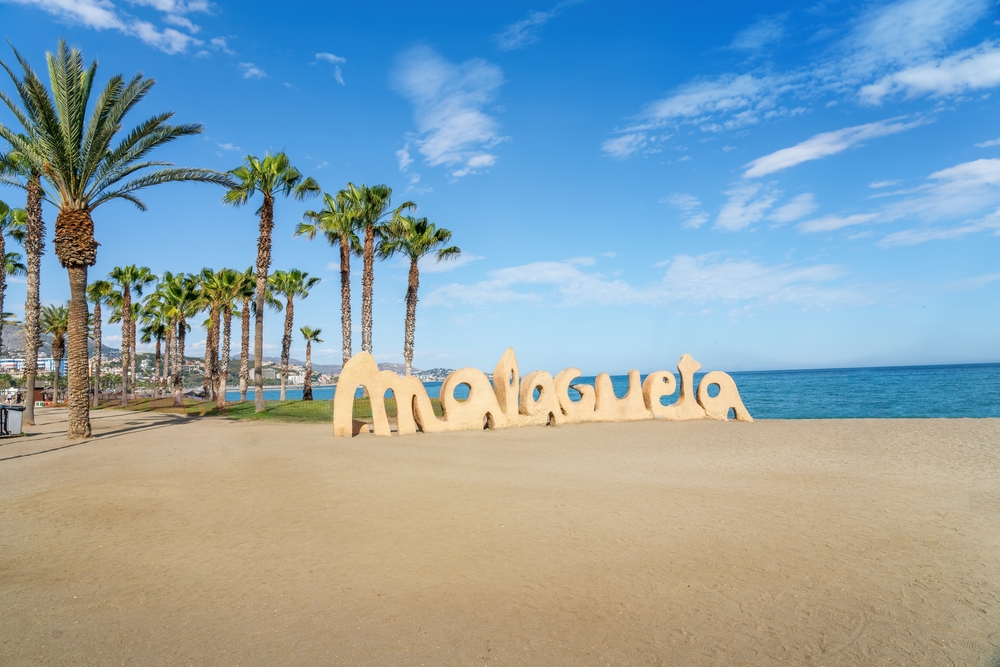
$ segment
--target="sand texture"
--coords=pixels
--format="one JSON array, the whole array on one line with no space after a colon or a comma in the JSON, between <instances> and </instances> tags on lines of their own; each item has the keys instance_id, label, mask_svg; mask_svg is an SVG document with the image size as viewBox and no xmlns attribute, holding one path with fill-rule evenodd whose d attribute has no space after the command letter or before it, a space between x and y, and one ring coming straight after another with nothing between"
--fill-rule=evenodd
<instances>
[{"instance_id":1,"label":"sand texture","mask_svg":"<svg viewBox=\"0 0 1000 667\"><path fill-rule=\"evenodd\" d=\"M1000 420L862 420L588 424L386 438L333 438L331 426L267 424L102 411L94 415L96 439L78 444L64 440L65 412L42 409L43 433L0 443L0 666L51 665L661 665L978 665L1000 666Z\"/></svg>"}]
</instances>

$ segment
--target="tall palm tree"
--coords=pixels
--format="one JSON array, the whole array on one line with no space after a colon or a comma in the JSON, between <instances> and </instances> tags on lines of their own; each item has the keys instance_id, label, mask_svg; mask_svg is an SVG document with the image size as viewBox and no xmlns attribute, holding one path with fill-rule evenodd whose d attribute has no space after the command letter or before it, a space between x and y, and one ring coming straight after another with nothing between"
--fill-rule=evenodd
<instances>
[{"instance_id":1,"label":"tall palm tree","mask_svg":"<svg viewBox=\"0 0 1000 667\"><path fill-rule=\"evenodd\" d=\"M260 412L264 410L262 360L263 354L263 317L268 275L271 259L272 234L274 225L274 199L276 195L290 196L299 201L318 194L321 190L313 177L304 177L299 170L292 166L286 154L281 152L274 155L266 154L263 159L247 155L243 165L229 172L237 182L225 195L223 202L238 207L244 205L259 191L263 197L263 202L259 210L259 232L257 249L255 332L254 351L255 411Z\"/></svg>"},{"instance_id":2,"label":"tall palm tree","mask_svg":"<svg viewBox=\"0 0 1000 667\"><path fill-rule=\"evenodd\" d=\"M342 339L342 363L346 364L352 356L351 319L350 256L361 253L361 246L357 233L359 226L358 206L353 205L346 191L342 190L335 197L324 193L324 208L319 211L308 211L303 215L308 222L299 223L295 232L296 236L307 236L310 241L314 239L317 233L322 233L331 246L339 246L340 262Z\"/></svg>"},{"instance_id":3,"label":"tall palm tree","mask_svg":"<svg viewBox=\"0 0 1000 667\"><path fill-rule=\"evenodd\" d=\"M140 339L145 345L155 341L155 352L153 374L153 399L159 398L161 373L160 371L162 355L162 343L166 337L167 325L157 310L149 310L144 308L142 314L144 324L141 330L142 335Z\"/></svg>"},{"instance_id":4,"label":"tall palm tree","mask_svg":"<svg viewBox=\"0 0 1000 667\"><path fill-rule=\"evenodd\" d=\"M416 210L416 204L411 201L405 202L395 209L391 208L391 189L388 185L356 186L352 183L348 183L344 191L346 197L357 210L359 229L364 231L363 250L362 301L362 351L372 353L372 317L374 262L378 242L381 238L386 225L405 210Z\"/></svg>"},{"instance_id":5,"label":"tall palm tree","mask_svg":"<svg viewBox=\"0 0 1000 667\"><path fill-rule=\"evenodd\" d=\"M185 339L188 328L187 319L194 316L200 308L200 295L198 289L198 277L193 275L173 274L166 272L162 280L162 285L158 297L162 301L163 315L169 324L168 337L172 362L170 371L173 396L175 406L183 406L183 372Z\"/></svg>"},{"instance_id":6,"label":"tall palm tree","mask_svg":"<svg viewBox=\"0 0 1000 667\"><path fill-rule=\"evenodd\" d=\"M319 337L321 333L322 329L313 329L307 326L302 326L300 331L306 342L306 360L305 373L302 401L313 401L311 377L312 373L311 354L311 345L313 342L320 343L324 342Z\"/></svg>"},{"instance_id":7,"label":"tall palm tree","mask_svg":"<svg viewBox=\"0 0 1000 667\"><path fill-rule=\"evenodd\" d=\"M452 235L449 230L437 227L425 218L398 215L387 230L385 241L381 244L380 253L384 258L397 253L409 257L410 265L406 298L406 312L404 342L404 357L406 368L406 375L411 375L415 330L415 317L419 285L419 262L421 258L431 255L439 261L457 258L462 253L457 246L442 247L449 243Z\"/></svg>"},{"instance_id":8,"label":"tall palm tree","mask_svg":"<svg viewBox=\"0 0 1000 667\"><path fill-rule=\"evenodd\" d=\"M25 159L31 172L40 173L46 195L58 208L54 241L57 258L68 273L70 288L68 343L69 403L68 438L86 438L91 436L88 389L88 309L86 294L88 267L95 265L98 244L94 236L93 211L108 201L120 198L146 210L138 195L142 189L163 183L185 181L208 182L230 187L234 184L228 175L212 170L173 167L170 163L146 159L151 151L181 137L201 133L199 124L169 125L172 113L161 113L143 122L114 144L123 129L126 115L150 90L155 82L138 73L127 82L121 75L113 75L92 104L91 95L97 71L96 60L86 67L81 52L60 41L56 53L47 53L51 94L24 58L13 51L24 73L20 76L4 63L0 63L14 82L18 99L0 95L25 131L20 135L0 123L0 137L10 143L12 150Z\"/></svg>"},{"instance_id":9,"label":"tall palm tree","mask_svg":"<svg viewBox=\"0 0 1000 667\"><path fill-rule=\"evenodd\" d=\"M133 293L137 296L141 296L145 287L156 282L157 278L148 267L138 267L134 264L114 268L108 276L109 280L116 286L121 298L121 304L120 311L121 315L122 337L121 351L122 355L122 406L127 406L130 390L129 376L131 371L134 377L135 320L133 316Z\"/></svg>"},{"instance_id":10,"label":"tall palm tree","mask_svg":"<svg viewBox=\"0 0 1000 667\"><path fill-rule=\"evenodd\" d=\"M15 152L0 155L0 183L23 189L27 194L25 210L26 214L23 245L27 256L27 290L24 309L25 317L22 331L25 345L25 372L26 394L29 398L34 396L37 368L38 353L40 345L39 326L40 294L40 259L44 251L45 230L42 215L42 200L41 173L27 159ZM34 399L25 401L24 425L34 425Z\"/></svg>"},{"instance_id":11,"label":"tall palm tree","mask_svg":"<svg viewBox=\"0 0 1000 667\"><path fill-rule=\"evenodd\" d=\"M239 275L239 287L236 299L241 303L239 311L241 322L241 343L239 377L240 402L246 402L247 387L249 380L249 349L250 333L251 301L254 297L256 286L256 278L251 267Z\"/></svg>"},{"instance_id":12,"label":"tall palm tree","mask_svg":"<svg viewBox=\"0 0 1000 667\"><path fill-rule=\"evenodd\" d=\"M290 348L292 335L294 312L294 298L306 298L313 287L322 280L318 277L309 277L308 273L295 269L288 271L276 271L269 279L269 287L276 297L281 296L285 297L285 319L281 353L281 388L279 400L285 402Z\"/></svg>"},{"instance_id":13,"label":"tall palm tree","mask_svg":"<svg viewBox=\"0 0 1000 667\"><path fill-rule=\"evenodd\" d=\"M232 269L222 269L218 274L216 280L217 291L219 299L222 322L222 349L218 372L217 407L222 408L226 406L226 396L229 374L229 367L231 347L231 326L235 303L242 295L244 279L244 274Z\"/></svg>"},{"instance_id":14,"label":"tall palm tree","mask_svg":"<svg viewBox=\"0 0 1000 667\"><path fill-rule=\"evenodd\" d=\"M12 208L0 200L0 256L8 261L5 237L9 235L14 238L23 239L23 232L26 220L26 212L22 209ZM0 311L3 311L6 287L6 275L11 273L10 270L0 271ZM2 345L2 321L0 321L0 345ZM20 262L20 255L18 255L15 263Z\"/></svg>"},{"instance_id":15,"label":"tall palm tree","mask_svg":"<svg viewBox=\"0 0 1000 667\"><path fill-rule=\"evenodd\" d=\"M88 299L94 305L93 312L94 364L94 387L93 404L95 408L99 406L100 388L100 380L102 357L102 306L108 304L111 297L115 290L111 282L106 280L98 280L88 285L87 290Z\"/></svg>"},{"instance_id":16,"label":"tall palm tree","mask_svg":"<svg viewBox=\"0 0 1000 667\"><path fill-rule=\"evenodd\" d=\"M53 385L54 397L54 403L58 404L58 393L61 361L65 349L66 339L69 328L69 310L67 306L50 305L42 307L40 315L40 325L43 333L51 335L53 339L51 347L52 351L51 355L54 363L54 381Z\"/></svg>"},{"instance_id":17,"label":"tall palm tree","mask_svg":"<svg viewBox=\"0 0 1000 667\"><path fill-rule=\"evenodd\" d=\"M210 398L216 398L216 388L215 379L217 374L219 337L219 320L222 297L218 280L218 274L209 268L204 268L199 276L202 309L208 311L208 317L205 323L206 329L206 341L204 365L203 386L206 400Z\"/></svg>"}]
</instances>

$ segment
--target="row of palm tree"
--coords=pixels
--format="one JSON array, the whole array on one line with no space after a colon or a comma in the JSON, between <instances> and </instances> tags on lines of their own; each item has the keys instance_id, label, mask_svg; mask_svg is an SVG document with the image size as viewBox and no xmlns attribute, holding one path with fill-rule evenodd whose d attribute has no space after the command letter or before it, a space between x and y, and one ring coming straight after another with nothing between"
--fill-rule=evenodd
<instances>
[{"instance_id":1,"label":"row of palm tree","mask_svg":"<svg viewBox=\"0 0 1000 667\"><path fill-rule=\"evenodd\" d=\"M155 82L139 73L129 80L114 74L92 101L98 62L85 63L82 53L60 41L56 52L46 54L51 93L26 60L14 49L20 72L0 60L17 94L0 96L21 127L18 132L0 123L0 136L10 148L0 155L0 182L27 191L24 224L28 280L25 326L29 396L33 388L38 346L38 263L43 250L44 229L40 203L47 201L57 208L54 243L56 256L67 271L70 289L67 322L69 438L90 438L88 351L88 268L96 263L97 251L93 214L99 206L120 198L145 211L139 193L146 188L170 182L202 182L226 187L223 202L240 208L261 194L253 305L242 299L244 345L248 344L249 309L254 315L254 375L256 411L263 411L263 320L269 283L275 198L292 196L296 201L321 194L319 184L293 167L285 153L246 158L244 164L230 172L180 167L148 157L153 151L174 140L203 132L200 124L170 124L173 113L160 113L142 122L122 137L125 117L150 91ZM307 215L301 234L323 233L333 245L341 245L342 319L344 360L350 357L349 256L358 252L363 258L362 295L362 351L371 352L374 260L400 251L412 259L407 293L406 362L411 368L419 258L434 252L439 260L459 255L457 247L443 248L451 234L426 221L403 214L415 211L415 203L407 201L393 209L388 185L356 186L350 183L334 197L324 196L325 209ZM184 339L194 303L196 276L167 274L157 287L166 344L165 372L171 375L175 400L180 400ZM129 376L133 377L137 314L132 305L133 291L140 296L144 284L137 275L111 277L123 297L119 307L123 333L123 395L127 401ZM218 317L226 318L226 308L218 308L208 316L216 321L212 336L218 341ZM286 325L282 359L287 359L290 331Z\"/></svg>"}]
</instances>

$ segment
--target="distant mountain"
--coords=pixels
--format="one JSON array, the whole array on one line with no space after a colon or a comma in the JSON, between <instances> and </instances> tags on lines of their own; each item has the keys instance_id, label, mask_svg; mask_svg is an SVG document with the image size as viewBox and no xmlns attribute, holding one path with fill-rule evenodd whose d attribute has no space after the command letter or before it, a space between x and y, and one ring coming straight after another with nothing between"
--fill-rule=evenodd
<instances>
[{"instance_id":1,"label":"distant mountain","mask_svg":"<svg viewBox=\"0 0 1000 667\"><path fill-rule=\"evenodd\" d=\"M23 327L7 325L3 329L2 356L24 357L24 346ZM39 350L39 356L44 358L51 356L51 345L52 337L44 334L41 337L41 346ZM121 350L102 345L102 356L106 359L119 359ZM88 353L93 354L94 349L93 340L88 340Z\"/></svg>"},{"instance_id":2,"label":"distant mountain","mask_svg":"<svg viewBox=\"0 0 1000 667\"><path fill-rule=\"evenodd\" d=\"M313 363L312 369L315 373L337 375L341 372L342 364L319 364ZM401 375L405 373L405 365L396 363L380 363L378 366L380 370L390 370ZM280 363L280 357L273 357L263 356L264 362ZM290 358L289 363L293 365L304 366L305 362L301 360ZM419 373L419 370L413 369L414 374ZM250 363L254 362L252 355ZM232 358L239 359L238 355Z\"/></svg>"}]
</instances>

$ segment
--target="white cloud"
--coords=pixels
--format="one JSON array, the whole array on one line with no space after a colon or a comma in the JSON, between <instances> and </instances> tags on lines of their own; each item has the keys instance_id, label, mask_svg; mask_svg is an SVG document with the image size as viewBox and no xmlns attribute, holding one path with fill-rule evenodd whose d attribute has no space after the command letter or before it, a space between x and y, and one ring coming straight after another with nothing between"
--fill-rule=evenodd
<instances>
[{"instance_id":1,"label":"white cloud","mask_svg":"<svg viewBox=\"0 0 1000 667\"><path fill-rule=\"evenodd\" d=\"M494 165L496 161L496 156L489 154L483 154L474 156L468 160L467 165L471 168L477 168L488 167Z\"/></svg>"},{"instance_id":2,"label":"white cloud","mask_svg":"<svg viewBox=\"0 0 1000 667\"><path fill-rule=\"evenodd\" d=\"M1000 139L993 139L995 140L990 140L983 142L975 144L975 146L981 148L985 148L1000 145Z\"/></svg>"},{"instance_id":3,"label":"white cloud","mask_svg":"<svg viewBox=\"0 0 1000 667\"><path fill-rule=\"evenodd\" d=\"M720 211L715 224L715 228L730 231L737 231L745 228L761 220L777 200L777 196L773 189L759 185L754 184L736 186L725 193L729 198Z\"/></svg>"},{"instance_id":4,"label":"white cloud","mask_svg":"<svg viewBox=\"0 0 1000 667\"><path fill-rule=\"evenodd\" d=\"M860 95L863 102L879 105L885 97L901 94L907 98L928 95L937 97L961 94L971 90L990 88L1000 85L1000 44L989 40L976 47L962 51L942 59L920 64L886 76L875 83L862 87Z\"/></svg>"},{"instance_id":5,"label":"white cloud","mask_svg":"<svg viewBox=\"0 0 1000 667\"><path fill-rule=\"evenodd\" d=\"M805 193L795 197L788 203L778 208L769 218L774 221L780 223L786 223L791 222L812 214L819 207L815 202L813 193Z\"/></svg>"},{"instance_id":6,"label":"white cloud","mask_svg":"<svg viewBox=\"0 0 1000 667\"><path fill-rule=\"evenodd\" d=\"M123 12L110 0L6 0L15 3L37 7L71 25L79 25L98 30L112 29L136 37L148 44L169 54L184 52L190 45L199 46L204 42L172 28L161 28L148 21L142 20ZM183 15L195 12L207 12L209 8L206 2L171 2L155 0L135 0L130 4L150 7L165 14L162 19L165 23L185 28L194 34L200 28Z\"/></svg>"},{"instance_id":7,"label":"white cloud","mask_svg":"<svg viewBox=\"0 0 1000 667\"><path fill-rule=\"evenodd\" d=\"M683 193L672 193L667 197L660 199L660 202L668 204L680 210L683 215L682 227L687 228L698 228L709 220L709 215L702 209L702 205L699 199L689 194Z\"/></svg>"},{"instance_id":8,"label":"white cloud","mask_svg":"<svg viewBox=\"0 0 1000 667\"><path fill-rule=\"evenodd\" d=\"M467 161L477 158L483 150L492 147L505 140L498 132L498 122L484 110L493 100L503 81L503 74L499 67L480 59L474 59L458 65L449 62L426 46L417 46L403 53L398 57L393 79L393 86L414 105L414 116L417 127L417 134L413 141L429 166L465 164L465 169L474 170Z\"/></svg>"},{"instance_id":9,"label":"white cloud","mask_svg":"<svg viewBox=\"0 0 1000 667\"><path fill-rule=\"evenodd\" d=\"M409 146L408 144L401 149L397 150L395 154L398 160L399 168L400 172L405 172L414 161L411 157L408 150Z\"/></svg>"},{"instance_id":10,"label":"white cloud","mask_svg":"<svg viewBox=\"0 0 1000 667\"><path fill-rule=\"evenodd\" d=\"M731 131L774 119L805 113L805 105L838 103L829 94L856 99L861 86L885 79L885 85L931 86L940 94L993 84L989 61L974 49L928 65L928 60L944 55L949 45L989 11L992 0L900 0L872 7L855 20L848 34L816 59L784 72L762 67L745 72L732 72L683 84L668 95L646 105L626 125L615 130L616 138L604 141L601 147L607 156L621 159L644 151L653 139L652 131L669 126L693 125L703 132ZM779 37L780 22L771 18L746 29L732 46L753 49ZM896 74L917 66L924 69L893 79ZM937 67L938 73L925 71ZM875 88L865 94L875 95Z\"/></svg>"},{"instance_id":11,"label":"white cloud","mask_svg":"<svg viewBox=\"0 0 1000 667\"><path fill-rule=\"evenodd\" d=\"M236 53L230 48L226 37L215 37L210 40L209 43L212 47L226 54L232 55Z\"/></svg>"},{"instance_id":12,"label":"white cloud","mask_svg":"<svg viewBox=\"0 0 1000 667\"><path fill-rule=\"evenodd\" d=\"M875 181L869 184L869 188L875 189L879 189L892 186L898 185L903 181L896 179L898 180L891 180Z\"/></svg>"},{"instance_id":13,"label":"white cloud","mask_svg":"<svg viewBox=\"0 0 1000 667\"><path fill-rule=\"evenodd\" d=\"M641 288L633 287L623 280L606 276L600 272L584 270L593 263L592 258L558 261L538 262L489 272L489 279L471 284L454 283L433 290L424 301L429 305L451 305L457 303L482 306L491 304L520 302L566 306L594 305L623 306L635 304L657 306L680 302L703 304L715 302L744 303L793 303L819 307L845 301L862 301L869 297L848 289L824 285L843 276L843 270L835 265L820 265L801 267L786 265L771 266L748 260L721 259L714 253L696 257L680 255L657 266L668 266L662 279ZM548 293L541 293L539 288L548 288Z\"/></svg>"},{"instance_id":14,"label":"white cloud","mask_svg":"<svg viewBox=\"0 0 1000 667\"><path fill-rule=\"evenodd\" d=\"M345 83L340 65L347 62L346 58L341 57L331 53L321 52L316 54L316 58L330 63L334 65L334 79L343 86Z\"/></svg>"},{"instance_id":15,"label":"white cloud","mask_svg":"<svg viewBox=\"0 0 1000 667\"><path fill-rule=\"evenodd\" d=\"M784 34L784 28L783 21L776 17L766 17L738 33L730 45L732 49L748 51L759 51L782 38Z\"/></svg>"},{"instance_id":16,"label":"white cloud","mask_svg":"<svg viewBox=\"0 0 1000 667\"><path fill-rule=\"evenodd\" d=\"M567 7L576 4L582 0L567 0L557 4L550 11L530 11L526 18L507 26L496 38L498 49L505 51L518 49L538 41L538 30L550 20L556 17Z\"/></svg>"},{"instance_id":17,"label":"white cloud","mask_svg":"<svg viewBox=\"0 0 1000 667\"><path fill-rule=\"evenodd\" d=\"M832 231L846 227L864 224L875 220L878 216L875 214L855 214L842 217L840 216L830 215L804 222L798 226L801 231L811 233Z\"/></svg>"},{"instance_id":18,"label":"white cloud","mask_svg":"<svg viewBox=\"0 0 1000 667\"><path fill-rule=\"evenodd\" d=\"M228 151L243 152L242 148L234 144L226 142L228 143L217 143L218 147L223 150Z\"/></svg>"},{"instance_id":19,"label":"white cloud","mask_svg":"<svg viewBox=\"0 0 1000 667\"><path fill-rule=\"evenodd\" d=\"M868 139L894 134L921 125L924 121L918 120L907 123L899 122L897 118L818 134L794 146L779 150L748 163L744 178L759 177L792 167L805 162L819 159L839 153Z\"/></svg>"},{"instance_id":20,"label":"white cloud","mask_svg":"<svg viewBox=\"0 0 1000 667\"><path fill-rule=\"evenodd\" d=\"M268 76L265 72L253 64L248 62L242 62L238 64L244 70L243 75L245 79L253 78L260 79Z\"/></svg>"},{"instance_id":21,"label":"white cloud","mask_svg":"<svg viewBox=\"0 0 1000 667\"><path fill-rule=\"evenodd\" d=\"M872 211L844 216L830 215L800 223L799 229L804 232L828 232L847 227L873 223L888 223L902 220L923 223L921 227L894 232L880 241L879 246L912 245L928 241L958 238L978 232L1000 229L1000 212L994 211L978 219L968 220L969 216L977 216L1000 205L1000 159L979 159L937 171L930 175L925 183L915 188L887 194L900 197ZM956 226L944 227L931 225L958 221Z\"/></svg>"},{"instance_id":22,"label":"white cloud","mask_svg":"<svg viewBox=\"0 0 1000 667\"><path fill-rule=\"evenodd\" d=\"M948 283L944 286L947 290L956 292L963 291L971 291L981 289L995 282L1000 281L1000 273L990 273Z\"/></svg>"}]
</instances>

